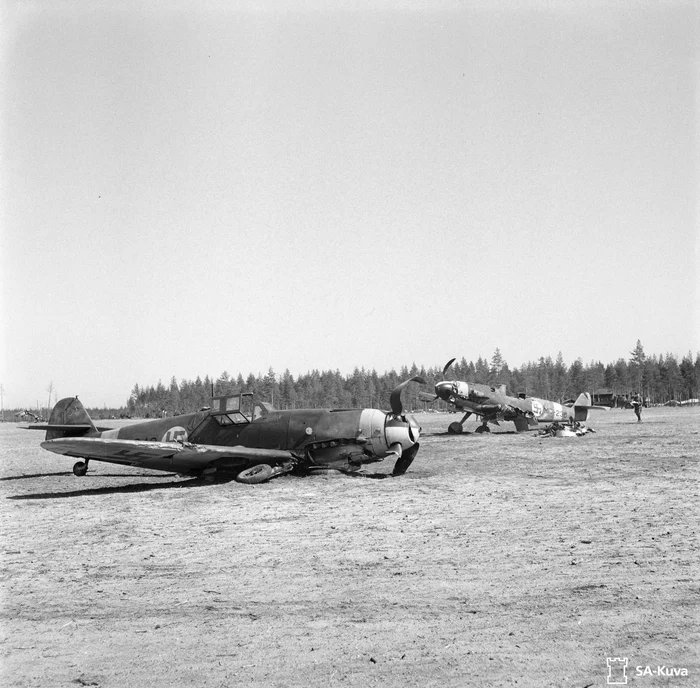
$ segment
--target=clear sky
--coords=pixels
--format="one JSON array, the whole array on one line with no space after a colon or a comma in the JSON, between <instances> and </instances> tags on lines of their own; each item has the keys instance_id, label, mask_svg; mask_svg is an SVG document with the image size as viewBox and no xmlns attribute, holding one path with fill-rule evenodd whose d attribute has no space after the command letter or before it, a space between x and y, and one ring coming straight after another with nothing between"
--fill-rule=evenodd
<instances>
[{"instance_id":1,"label":"clear sky","mask_svg":"<svg viewBox=\"0 0 700 688\"><path fill-rule=\"evenodd\" d=\"M356 365L383 371L404 365L442 365L450 357L490 358L497 346L511 367L562 351L565 362L626 359L639 338L647 355L700 351L698 176L699 28L696 2L484 2L213 2L27 2L3 4L1 183L2 354L0 372L5 408L45 403L50 382L60 397L78 394L87 405L122 405L133 387L208 375L336 369L349 374Z\"/></svg>"}]
</instances>

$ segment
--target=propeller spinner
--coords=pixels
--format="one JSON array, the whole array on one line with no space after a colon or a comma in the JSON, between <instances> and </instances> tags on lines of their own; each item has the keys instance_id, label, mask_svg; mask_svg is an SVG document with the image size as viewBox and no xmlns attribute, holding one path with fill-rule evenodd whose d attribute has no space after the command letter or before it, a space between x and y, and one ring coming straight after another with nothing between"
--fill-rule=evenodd
<instances>
[{"instance_id":1,"label":"propeller spinner","mask_svg":"<svg viewBox=\"0 0 700 688\"><path fill-rule=\"evenodd\" d=\"M468 386L464 383L446 380L446 376L448 371L452 366L456 358L451 358L444 367L442 372L443 380L435 384L435 398L439 398L447 402L452 402L455 394L459 394L465 397L468 393Z\"/></svg>"},{"instance_id":2,"label":"propeller spinner","mask_svg":"<svg viewBox=\"0 0 700 688\"><path fill-rule=\"evenodd\" d=\"M439 399L446 401L448 401L451 394L451 387L452 383L446 380L447 371L451 368L456 358L451 358L443 368L442 375L443 380L435 384L434 394L431 394L424 392L419 393L419 400L431 403Z\"/></svg>"}]
</instances>

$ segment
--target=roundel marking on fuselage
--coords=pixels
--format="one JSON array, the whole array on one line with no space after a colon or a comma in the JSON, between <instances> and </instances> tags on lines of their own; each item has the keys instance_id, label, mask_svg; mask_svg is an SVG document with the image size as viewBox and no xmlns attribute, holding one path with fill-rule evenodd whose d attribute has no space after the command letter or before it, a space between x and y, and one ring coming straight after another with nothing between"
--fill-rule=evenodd
<instances>
[{"instance_id":1,"label":"roundel marking on fuselage","mask_svg":"<svg viewBox=\"0 0 700 688\"><path fill-rule=\"evenodd\" d=\"M161 441L166 442L187 441L187 432L185 428L181 426L173 426L167 430L163 436Z\"/></svg>"}]
</instances>

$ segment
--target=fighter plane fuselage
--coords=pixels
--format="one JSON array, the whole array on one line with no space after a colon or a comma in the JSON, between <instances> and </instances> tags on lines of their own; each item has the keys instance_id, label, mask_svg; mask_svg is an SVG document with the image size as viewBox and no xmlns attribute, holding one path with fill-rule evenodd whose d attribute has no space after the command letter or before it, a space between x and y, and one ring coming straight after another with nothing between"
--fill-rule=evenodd
<instances>
[{"instance_id":1,"label":"fighter plane fuselage","mask_svg":"<svg viewBox=\"0 0 700 688\"><path fill-rule=\"evenodd\" d=\"M514 397L506 394L505 385L497 387L484 384L453 380L438 382L435 386L435 397L443 400L465 414L461 422L450 424L449 432L461 432L464 421L472 414L480 415L483 424L477 431L487 431L487 423L499 423L499 421L513 421L518 432L537 427L540 422L574 421L578 422L587 420L589 410L600 408L592 405L590 395L583 392L571 406L548 400L534 397Z\"/></svg>"},{"instance_id":2,"label":"fighter plane fuselage","mask_svg":"<svg viewBox=\"0 0 700 688\"><path fill-rule=\"evenodd\" d=\"M373 409L308 409L276 410L266 403L257 401L251 392L214 397L211 406L197 412L143 421L112 429L96 427L77 397L60 400L53 409L49 424L30 426L30 430L46 428L46 437L42 447L55 453L87 460L74 466L75 475L84 475L90 459L187 474L232 473L239 479L248 480L249 476L240 477L252 467L265 464L274 467L278 474L295 470L304 471L331 468L347 472L357 471L363 464L379 461L391 456L397 459L391 475L403 475L417 453L420 429L414 419L403 414L400 392L409 382L423 379L413 378L398 385L390 395L391 413Z\"/></svg>"},{"instance_id":3,"label":"fighter plane fuselage","mask_svg":"<svg viewBox=\"0 0 700 688\"><path fill-rule=\"evenodd\" d=\"M519 416L531 417L543 422L548 422L564 420L574 415L574 410L559 403L534 397L515 397L505 394L502 387L493 387L488 385L476 383L468 383L461 381L440 382L436 387L436 394L444 400L454 405L459 410L470 411L486 416L499 416L505 420L512 420Z\"/></svg>"},{"instance_id":4,"label":"fighter plane fuselage","mask_svg":"<svg viewBox=\"0 0 700 688\"><path fill-rule=\"evenodd\" d=\"M99 436L103 438L164 442L175 441L202 445L237 446L284 450L308 450L316 457L323 456L324 463L342 458L363 457L366 464L369 453L382 457L388 448L391 437L387 439L385 429L387 417L385 413L371 409L305 409L265 411L263 407L257 407L252 418L240 413L219 413L211 410L142 422L120 428L101 432Z\"/></svg>"}]
</instances>

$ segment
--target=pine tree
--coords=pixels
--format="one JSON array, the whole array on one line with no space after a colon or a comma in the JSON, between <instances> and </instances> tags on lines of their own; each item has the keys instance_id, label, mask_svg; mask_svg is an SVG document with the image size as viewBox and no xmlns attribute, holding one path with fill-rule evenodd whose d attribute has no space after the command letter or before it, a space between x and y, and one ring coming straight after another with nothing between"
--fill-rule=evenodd
<instances>
[{"instance_id":1,"label":"pine tree","mask_svg":"<svg viewBox=\"0 0 700 688\"><path fill-rule=\"evenodd\" d=\"M638 339L634 350L630 352L631 357L630 362L630 369L632 380L631 380L634 385L634 392L639 393L644 399L643 378L644 366L646 358L641 341Z\"/></svg>"},{"instance_id":2,"label":"pine tree","mask_svg":"<svg viewBox=\"0 0 700 688\"><path fill-rule=\"evenodd\" d=\"M505 364L504 360L498 347L494 351L491 361L489 372L489 381L495 384L497 382L501 372Z\"/></svg>"},{"instance_id":3,"label":"pine tree","mask_svg":"<svg viewBox=\"0 0 700 688\"><path fill-rule=\"evenodd\" d=\"M486 360L479 356L475 366L475 371L474 382L486 384L489 382L490 370L489 366Z\"/></svg>"},{"instance_id":4,"label":"pine tree","mask_svg":"<svg viewBox=\"0 0 700 688\"><path fill-rule=\"evenodd\" d=\"M559 351L557 357L554 367L552 383L553 387L553 394L555 399L561 402L566 398L567 375L566 366L564 362L563 356L561 351Z\"/></svg>"}]
</instances>

